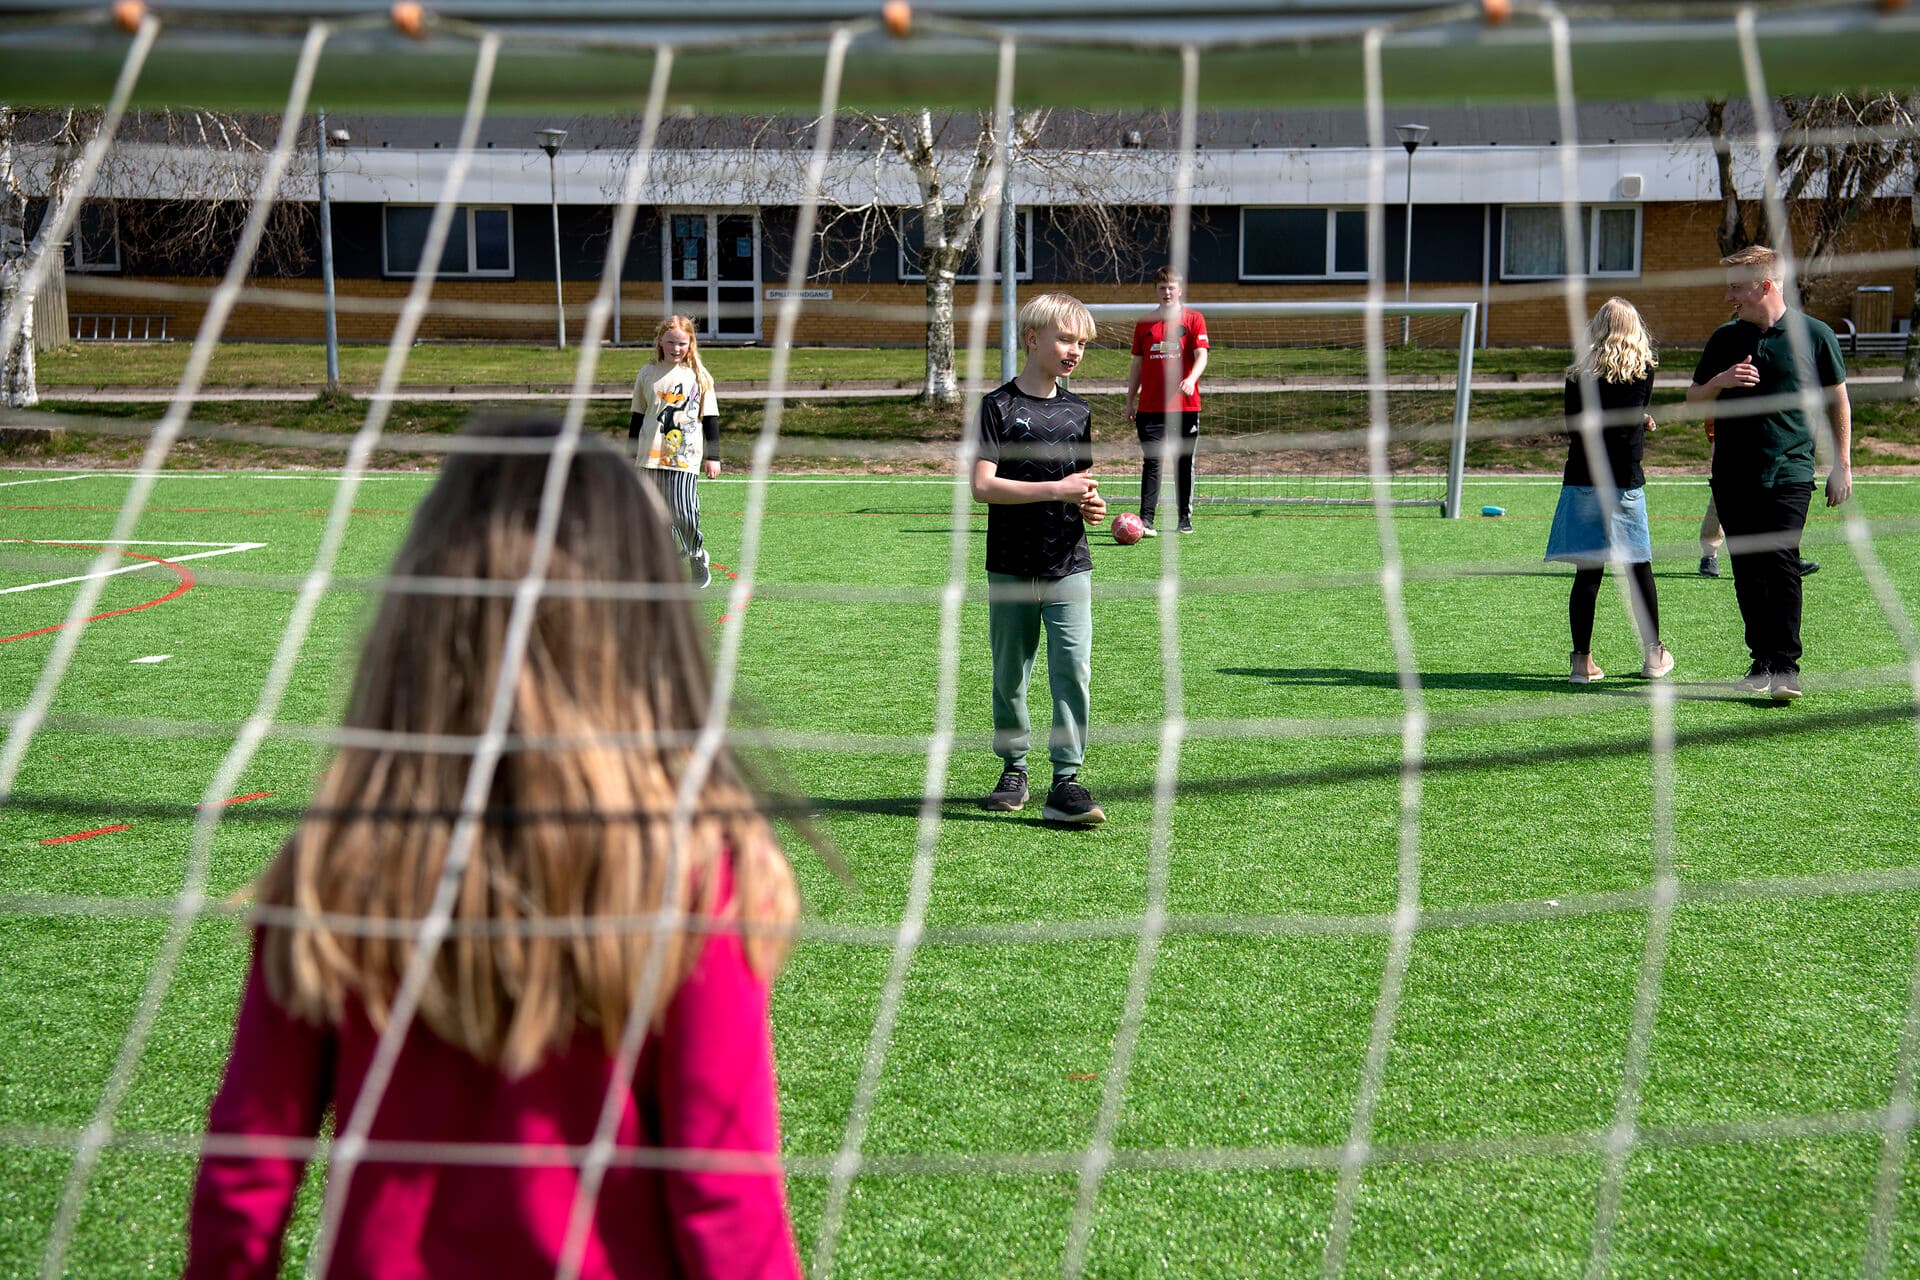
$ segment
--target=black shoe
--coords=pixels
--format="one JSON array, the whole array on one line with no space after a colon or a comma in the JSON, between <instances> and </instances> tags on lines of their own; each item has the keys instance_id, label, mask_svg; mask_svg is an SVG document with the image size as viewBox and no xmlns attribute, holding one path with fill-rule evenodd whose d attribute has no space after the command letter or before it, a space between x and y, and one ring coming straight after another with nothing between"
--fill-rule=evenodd
<instances>
[{"instance_id":1,"label":"black shoe","mask_svg":"<svg viewBox=\"0 0 1920 1280\"><path fill-rule=\"evenodd\" d=\"M1017 811L1023 808L1029 797L1028 774L1024 768L1008 766L1003 771L992 792L981 801L981 808L989 811L1006 812Z\"/></svg>"},{"instance_id":2,"label":"black shoe","mask_svg":"<svg viewBox=\"0 0 1920 1280\"><path fill-rule=\"evenodd\" d=\"M1178 521L1177 531L1182 534L1190 534L1194 532L1193 524L1190 518L1183 517Z\"/></svg>"},{"instance_id":3,"label":"black shoe","mask_svg":"<svg viewBox=\"0 0 1920 1280\"><path fill-rule=\"evenodd\" d=\"M1716 578L1720 576L1720 570L1717 555L1713 554L1706 554L1700 558L1698 572L1701 577Z\"/></svg>"},{"instance_id":4,"label":"black shoe","mask_svg":"<svg viewBox=\"0 0 1920 1280\"><path fill-rule=\"evenodd\" d=\"M1738 681L1736 687L1743 692L1757 696L1767 696L1774 677L1766 664L1755 660L1745 677Z\"/></svg>"},{"instance_id":5,"label":"black shoe","mask_svg":"<svg viewBox=\"0 0 1920 1280\"><path fill-rule=\"evenodd\" d=\"M1776 671L1772 674L1770 692L1772 699L1778 702L1790 702L1796 700L1802 696L1798 670Z\"/></svg>"},{"instance_id":6,"label":"black shoe","mask_svg":"<svg viewBox=\"0 0 1920 1280\"><path fill-rule=\"evenodd\" d=\"M1087 788L1079 782L1076 775L1069 775L1055 779L1045 802L1042 815L1046 821L1082 825L1096 825L1105 822L1104 812L1093 800Z\"/></svg>"},{"instance_id":7,"label":"black shoe","mask_svg":"<svg viewBox=\"0 0 1920 1280\"><path fill-rule=\"evenodd\" d=\"M1821 567L1819 562L1803 559L1799 561L1798 568L1799 575L1803 578L1811 576L1819 571Z\"/></svg>"}]
</instances>

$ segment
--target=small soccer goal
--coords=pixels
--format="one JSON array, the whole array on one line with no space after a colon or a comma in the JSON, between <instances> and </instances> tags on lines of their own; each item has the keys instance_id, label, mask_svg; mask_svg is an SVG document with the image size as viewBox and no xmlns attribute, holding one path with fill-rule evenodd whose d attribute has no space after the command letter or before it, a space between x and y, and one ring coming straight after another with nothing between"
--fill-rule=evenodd
<instances>
[{"instance_id":1,"label":"small soccer goal","mask_svg":"<svg viewBox=\"0 0 1920 1280\"><path fill-rule=\"evenodd\" d=\"M1202 384L1201 434L1195 462L1195 502L1367 505L1378 500L1369 456L1370 392L1381 392L1386 426L1387 500L1398 506L1433 506L1451 518L1460 514L1478 308L1476 303L1428 302L1370 306L1362 299L1297 302L1186 303L1206 320L1210 356ZM1124 396L1095 394L1115 371L1126 380L1134 322L1150 314L1151 306L1101 304L1090 307L1100 329L1088 365L1097 380L1088 387L1100 439L1125 439L1134 430L1124 417ZM1139 497L1139 468L1109 463L1108 497L1125 502ZM1368 325L1378 326L1385 373L1376 383L1368 371ZM1171 496L1172 475L1162 484Z\"/></svg>"}]
</instances>

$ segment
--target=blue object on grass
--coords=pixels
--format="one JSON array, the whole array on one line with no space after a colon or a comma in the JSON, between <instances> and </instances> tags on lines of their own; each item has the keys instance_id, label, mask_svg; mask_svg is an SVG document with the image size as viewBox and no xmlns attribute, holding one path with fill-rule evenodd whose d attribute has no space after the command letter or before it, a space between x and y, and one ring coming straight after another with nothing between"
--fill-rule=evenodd
<instances>
[{"instance_id":1,"label":"blue object on grass","mask_svg":"<svg viewBox=\"0 0 1920 1280\"><path fill-rule=\"evenodd\" d=\"M1505 513L1504 508L1496 505L1484 505L1481 509L1482 516L1494 517L1503 516Z\"/></svg>"}]
</instances>

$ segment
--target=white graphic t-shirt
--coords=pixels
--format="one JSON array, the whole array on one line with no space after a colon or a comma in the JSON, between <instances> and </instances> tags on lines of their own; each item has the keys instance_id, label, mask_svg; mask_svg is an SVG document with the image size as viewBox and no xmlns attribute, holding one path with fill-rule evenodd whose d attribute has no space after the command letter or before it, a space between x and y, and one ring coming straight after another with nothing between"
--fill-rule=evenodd
<instances>
[{"instance_id":1,"label":"white graphic t-shirt","mask_svg":"<svg viewBox=\"0 0 1920 1280\"><path fill-rule=\"evenodd\" d=\"M702 417L718 415L717 395L709 389L703 397L697 376L690 367L649 362L637 375L631 406L632 413L643 415L648 428L641 433L637 461L646 468L698 472L703 459Z\"/></svg>"}]
</instances>

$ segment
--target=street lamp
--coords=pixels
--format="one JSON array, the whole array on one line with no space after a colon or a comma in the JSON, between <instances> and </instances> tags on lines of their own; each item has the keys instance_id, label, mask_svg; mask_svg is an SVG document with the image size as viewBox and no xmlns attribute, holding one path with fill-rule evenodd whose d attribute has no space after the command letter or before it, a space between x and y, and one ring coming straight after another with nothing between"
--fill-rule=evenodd
<instances>
[{"instance_id":1,"label":"street lamp","mask_svg":"<svg viewBox=\"0 0 1920 1280\"><path fill-rule=\"evenodd\" d=\"M335 289L330 201L327 173L327 145L330 140L345 146L352 136L344 127L328 131L324 110L317 112L316 145L316 161L319 207L322 282L323 282L326 386L329 395L337 393L339 388L339 359L335 301Z\"/></svg>"},{"instance_id":2,"label":"street lamp","mask_svg":"<svg viewBox=\"0 0 1920 1280\"><path fill-rule=\"evenodd\" d=\"M566 350L564 301L562 289L558 214L556 158L567 136L567 131L549 128L536 131L540 146L549 159L553 241L557 318L557 337L559 349Z\"/></svg>"},{"instance_id":3,"label":"street lamp","mask_svg":"<svg viewBox=\"0 0 1920 1280\"><path fill-rule=\"evenodd\" d=\"M1414 153L1422 144L1429 131L1428 125L1408 123L1396 127L1396 133L1408 156L1405 204L1405 237L1403 259L1403 301L1411 302L1412 213L1413 209L1412 170ZM1402 345L1410 340L1410 316L1403 316Z\"/></svg>"}]
</instances>

